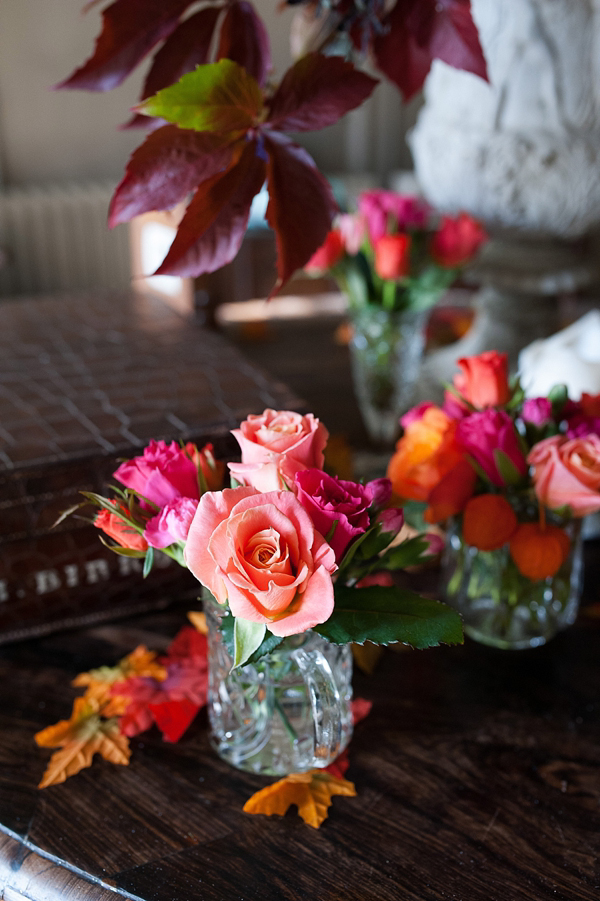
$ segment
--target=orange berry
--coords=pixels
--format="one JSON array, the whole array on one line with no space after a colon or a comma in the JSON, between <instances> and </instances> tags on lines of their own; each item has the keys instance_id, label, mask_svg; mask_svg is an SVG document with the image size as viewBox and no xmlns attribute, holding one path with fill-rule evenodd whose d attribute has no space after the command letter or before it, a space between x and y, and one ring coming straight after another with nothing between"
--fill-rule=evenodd
<instances>
[{"instance_id":1,"label":"orange berry","mask_svg":"<svg viewBox=\"0 0 600 901\"><path fill-rule=\"evenodd\" d=\"M516 516L509 502L503 496L494 494L484 494L473 497L468 501L463 514L463 537L466 543L482 551L490 551L499 549L510 539L518 524Z\"/></svg>"},{"instance_id":2,"label":"orange berry","mask_svg":"<svg viewBox=\"0 0 600 901\"><path fill-rule=\"evenodd\" d=\"M542 528L538 522L520 524L510 542L510 553L520 573L533 581L537 581L554 576L568 556L571 542L565 531L556 526L548 525Z\"/></svg>"}]
</instances>

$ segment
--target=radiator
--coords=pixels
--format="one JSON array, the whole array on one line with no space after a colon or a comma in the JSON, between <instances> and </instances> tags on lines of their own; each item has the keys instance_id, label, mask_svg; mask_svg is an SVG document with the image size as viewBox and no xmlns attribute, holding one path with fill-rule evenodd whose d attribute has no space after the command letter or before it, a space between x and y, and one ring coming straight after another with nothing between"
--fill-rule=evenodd
<instances>
[{"instance_id":1,"label":"radiator","mask_svg":"<svg viewBox=\"0 0 600 901\"><path fill-rule=\"evenodd\" d=\"M0 296L8 296L101 288L122 290L131 286L131 265L127 225L109 231L106 223L109 204L114 188L114 183L89 183L85 184L53 184L10 189L0 192L0 246L2 261L0 268Z\"/></svg>"}]
</instances>

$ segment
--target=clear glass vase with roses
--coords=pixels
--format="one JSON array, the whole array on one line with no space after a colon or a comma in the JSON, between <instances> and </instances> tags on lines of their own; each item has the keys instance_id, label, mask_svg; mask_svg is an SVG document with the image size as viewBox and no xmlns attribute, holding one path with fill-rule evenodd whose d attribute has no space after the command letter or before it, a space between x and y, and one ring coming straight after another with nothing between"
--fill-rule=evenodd
<instances>
[{"instance_id":1,"label":"clear glass vase with roses","mask_svg":"<svg viewBox=\"0 0 600 901\"><path fill-rule=\"evenodd\" d=\"M399 415L409 407L418 378L425 341L425 326L430 309L457 277L462 267L471 261L486 238L485 230L465 212L454 218L445 216L436 224L429 208L418 198L389 191L377 190L360 194L357 213L340 215L324 243L305 267L305 271L316 275L331 274L346 295L353 332L350 347L354 389L367 432L373 442L390 447L397 435Z\"/></svg>"},{"instance_id":2,"label":"clear glass vase with roses","mask_svg":"<svg viewBox=\"0 0 600 901\"><path fill-rule=\"evenodd\" d=\"M562 385L555 387L548 397L525 399L517 380L509 383L506 356L493 351L457 361L460 368L441 408L426 402L403 416L404 433L387 470L396 494L426 503L425 518L427 522L449 522L444 560L443 587L447 600L461 612L467 634L484 643L509 650L540 646L576 619L582 576L581 517L600 510L600 420L591 412L598 400L587 395L575 403Z\"/></svg>"},{"instance_id":3,"label":"clear glass vase with roses","mask_svg":"<svg viewBox=\"0 0 600 901\"><path fill-rule=\"evenodd\" d=\"M223 488L223 465L215 461L211 448L151 442L141 455L116 469L112 497L86 494L86 500L102 508L93 521L114 543L109 545L117 554L145 558L144 573L149 573L157 552L166 553L188 568L203 586L208 638L208 704L214 748L231 765L258 773L278 775L329 766L344 749L352 735L350 642L407 643L419 649L463 640L460 619L450 607L394 585L391 572L424 561L430 553L427 535L399 541L403 512L393 504L390 480L380 478L364 484L334 477L323 470L327 431L315 416L267 409L262 414L250 416L233 432L241 448L241 461L229 463L232 488Z\"/></svg>"}]
</instances>

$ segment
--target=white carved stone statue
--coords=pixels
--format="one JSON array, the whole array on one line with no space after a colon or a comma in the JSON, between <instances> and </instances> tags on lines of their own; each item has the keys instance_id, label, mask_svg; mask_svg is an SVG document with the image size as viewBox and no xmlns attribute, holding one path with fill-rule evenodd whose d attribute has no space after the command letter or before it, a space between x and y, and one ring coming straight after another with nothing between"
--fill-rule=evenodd
<instances>
[{"instance_id":1,"label":"white carved stone statue","mask_svg":"<svg viewBox=\"0 0 600 901\"><path fill-rule=\"evenodd\" d=\"M489 69L490 83L436 61L426 84L426 102L411 138L417 177L427 199L436 207L447 212L466 210L482 220L496 239L487 246L478 275L483 281L476 324L462 344L441 352L433 366L440 371L460 353L475 353L503 343L515 363L518 348L555 328L553 296L594 283L599 273L586 239L600 225L600 0L471 0Z\"/></svg>"}]
</instances>

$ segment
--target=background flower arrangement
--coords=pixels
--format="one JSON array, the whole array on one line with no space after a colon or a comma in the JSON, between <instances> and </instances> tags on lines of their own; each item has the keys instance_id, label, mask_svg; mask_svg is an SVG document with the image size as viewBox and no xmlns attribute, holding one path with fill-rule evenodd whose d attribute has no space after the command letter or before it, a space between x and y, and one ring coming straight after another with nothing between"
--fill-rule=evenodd
<instances>
[{"instance_id":1,"label":"background flower arrangement","mask_svg":"<svg viewBox=\"0 0 600 901\"><path fill-rule=\"evenodd\" d=\"M599 397L584 394L580 402L571 401L564 386L557 386L548 397L525 400L517 380L509 384L506 355L491 352L458 361L460 368L442 408L425 402L402 417L404 431L387 471L397 496L426 503L425 520L433 524L455 516L447 550L446 594L464 616L466 632L480 640L503 647L525 647L542 643L575 619L580 579L577 525L582 516L600 510L600 462Z\"/></svg>"}]
</instances>

